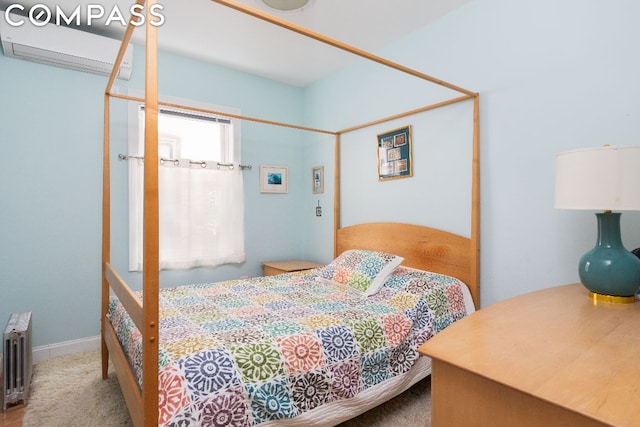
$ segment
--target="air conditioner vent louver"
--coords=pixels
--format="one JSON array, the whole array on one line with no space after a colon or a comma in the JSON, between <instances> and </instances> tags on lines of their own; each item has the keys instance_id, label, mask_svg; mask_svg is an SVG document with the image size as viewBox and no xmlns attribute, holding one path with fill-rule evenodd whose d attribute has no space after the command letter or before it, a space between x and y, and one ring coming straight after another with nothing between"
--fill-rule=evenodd
<instances>
[{"instance_id":1,"label":"air conditioner vent louver","mask_svg":"<svg viewBox=\"0 0 640 427\"><path fill-rule=\"evenodd\" d=\"M115 60L120 47L120 41L70 28L49 24L38 28L27 21L19 27L10 26L5 20L4 14L0 14L0 34L4 55L39 63L101 75L110 75ZM117 75L121 79L129 79L132 68L133 45L129 45ZM22 17L13 17L13 21L19 21Z\"/></svg>"},{"instance_id":2,"label":"air conditioner vent louver","mask_svg":"<svg viewBox=\"0 0 640 427\"><path fill-rule=\"evenodd\" d=\"M110 75L111 71L113 67L113 63L103 62L91 59L66 54L59 52L51 51L13 43L12 47L13 55L14 56L29 60L43 64L56 66L64 68L77 70L95 74L106 75ZM118 77L122 74L119 70Z\"/></svg>"}]
</instances>

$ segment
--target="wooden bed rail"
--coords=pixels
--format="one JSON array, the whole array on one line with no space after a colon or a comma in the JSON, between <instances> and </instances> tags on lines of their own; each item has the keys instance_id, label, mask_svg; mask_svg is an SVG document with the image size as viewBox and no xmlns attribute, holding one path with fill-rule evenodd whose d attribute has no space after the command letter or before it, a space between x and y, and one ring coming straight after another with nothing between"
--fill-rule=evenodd
<instances>
[{"instance_id":1,"label":"wooden bed rail","mask_svg":"<svg viewBox=\"0 0 640 427\"><path fill-rule=\"evenodd\" d=\"M362 50L295 24L278 18L261 11L232 0L211 0L220 4L286 29L304 36L364 58L371 61L394 69L413 76L470 96L476 95L471 91L450 83L436 78L426 74Z\"/></svg>"},{"instance_id":2,"label":"wooden bed rail","mask_svg":"<svg viewBox=\"0 0 640 427\"><path fill-rule=\"evenodd\" d=\"M142 393L131 369L125 353L110 322L105 313L102 322L104 326L103 339L117 376L130 415L135 426L142 426L144 418L142 400ZM143 325L143 307L142 302L115 270L111 264L107 262L104 267L105 280L113 291L136 326L140 331Z\"/></svg>"},{"instance_id":3,"label":"wooden bed rail","mask_svg":"<svg viewBox=\"0 0 640 427\"><path fill-rule=\"evenodd\" d=\"M309 127L292 124L246 116L232 113L213 110L181 104L161 101L158 101L158 105L178 109L182 109L207 114L211 114L231 118L264 124L283 127L305 131L333 135L337 132ZM128 101L145 102L144 98L137 97L113 93L108 93L111 97Z\"/></svg>"},{"instance_id":4,"label":"wooden bed rail","mask_svg":"<svg viewBox=\"0 0 640 427\"><path fill-rule=\"evenodd\" d=\"M106 279L118 298L138 329L141 329L143 325L143 308L142 303L138 297L118 274L108 262L105 266L105 271Z\"/></svg>"},{"instance_id":5,"label":"wooden bed rail","mask_svg":"<svg viewBox=\"0 0 640 427\"><path fill-rule=\"evenodd\" d=\"M101 323L104 325L103 338L115 370L130 415L135 426L143 425L142 394L140 389L131 369L130 369L128 360L113 328L105 313ZM139 329L143 326L143 307L142 302L115 270L111 264L107 262L104 266L105 279L108 284L122 304L125 310Z\"/></svg>"},{"instance_id":6,"label":"wooden bed rail","mask_svg":"<svg viewBox=\"0 0 640 427\"><path fill-rule=\"evenodd\" d=\"M466 95L463 96L418 108L412 110L376 120L341 130L339 133L343 134L390 121L410 116L445 106L475 98L474 96Z\"/></svg>"},{"instance_id":7,"label":"wooden bed rail","mask_svg":"<svg viewBox=\"0 0 640 427\"><path fill-rule=\"evenodd\" d=\"M130 367L126 356L117 338L117 335L108 319L103 319L105 324L105 332L103 338L110 354L110 358L114 366L119 385L121 389L134 426L142 426L144 420L141 391Z\"/></svg>"}]
</instances>

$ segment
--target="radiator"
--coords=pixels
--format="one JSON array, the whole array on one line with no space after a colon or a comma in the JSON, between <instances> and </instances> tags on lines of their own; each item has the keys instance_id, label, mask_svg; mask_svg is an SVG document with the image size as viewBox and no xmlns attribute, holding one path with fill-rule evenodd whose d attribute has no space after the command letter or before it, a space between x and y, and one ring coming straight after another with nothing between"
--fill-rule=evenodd
<instances>
[{"instance_id":1,"label":"radiator","mask_svg":"<svg viewBox=\"0 0 640 427\"><path fill-rule=\"evenodd\" d=\"M31 331L32 327L31 316L31 312L11 314L3 335L3 341L2 398L3 410L10 406L21 402L26 405L29 394L32 372L32 354Z\"/></svg>"}]
</instances>

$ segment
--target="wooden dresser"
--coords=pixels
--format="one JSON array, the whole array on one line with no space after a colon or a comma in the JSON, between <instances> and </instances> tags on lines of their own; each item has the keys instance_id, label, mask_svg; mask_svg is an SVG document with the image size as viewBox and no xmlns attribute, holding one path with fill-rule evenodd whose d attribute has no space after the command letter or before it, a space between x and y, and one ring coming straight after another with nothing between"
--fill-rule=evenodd
<instances>
[{"instance_id":1,"label":"wooden dresser","mask_svg":"<svg viewBox=\"0 0 640 427\"><path fill-rule=\"evenodd\" d=\"M494 427L563 426L640 426L640 302L628 304L596 303L589 298L587 291L580 283L542 290L510 299L484 308L447 328L419 348L420 353L432 357L432 427L490 426Z\"/></svg>"},{"instance_id":2,"label":"wooden dresser","mask_svg":"<svg viewBox=\"0 0 640 427\"><path fill-rule=\"evenodd\" d=\"M323 264L300 260L287 260L285 261L271 261L263 262L263 276L268 276L299 271L322 267Z\"/></svg>"}]
</instances>

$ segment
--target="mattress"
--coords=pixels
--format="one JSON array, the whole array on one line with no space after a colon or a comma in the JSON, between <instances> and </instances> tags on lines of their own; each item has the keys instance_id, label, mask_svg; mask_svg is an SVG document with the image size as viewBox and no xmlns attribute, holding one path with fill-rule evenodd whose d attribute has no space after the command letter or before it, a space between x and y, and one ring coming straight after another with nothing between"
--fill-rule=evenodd
<instances>
[{"instance_id":1,"label":"mattress","mask_svg":"<svg viewBox=\"0 0 640 427\"><path fill-rule=\"evenodd\" d=\"M367 296L357 289L320 278L318 270L213 283L186 285L160 289L159 396L159 426L182 426L331 425L349 419L398 394L430 373L430 361L417 353L417 348L436 333L473 311L473 304L467 286L453 277L398 266L375 295ZM142 350L141 335L117 299L112 296L108 316L140 384L142 374Z\"/></svg>"}]
</instances>

